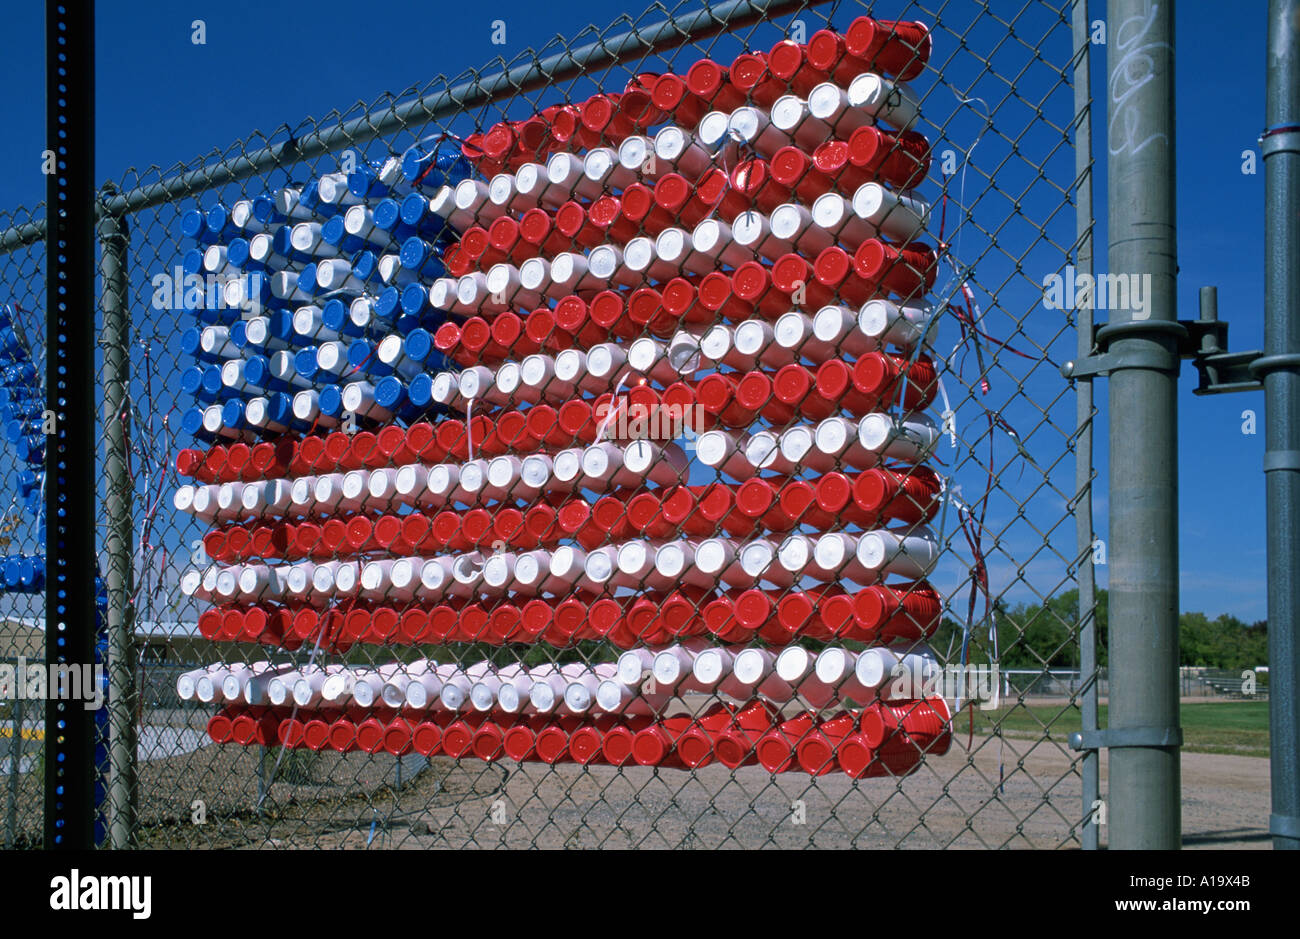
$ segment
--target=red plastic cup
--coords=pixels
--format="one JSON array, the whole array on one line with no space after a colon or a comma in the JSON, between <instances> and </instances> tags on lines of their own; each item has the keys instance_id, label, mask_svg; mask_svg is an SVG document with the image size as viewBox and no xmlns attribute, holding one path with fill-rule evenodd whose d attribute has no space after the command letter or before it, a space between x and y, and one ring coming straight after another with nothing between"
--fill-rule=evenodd
<instances>
[{"instance_id":1,"label":"red plastic cup","mask_svg":"<svg viewBox=\"0 0 1300 939\"><path fill-rule=\"evenodd\" d=\"M854 715L845 712L821 722L804 736L796 746L796 759L801 769L814 776L824 775L838 768L836 753L841 742L856 730Z\"/></svg>"},{"instance_id":2,"label":"red plastic cup","mask_svg":"<svg viewBox=\"0 0 1300 939\"><path fill-rule=\"evenodd\" d=\"M580 106L582 125L608 143L616 144L636 132L636 127L627 117L620 112L620 95L598 94L590 98Z\"/></svg>"},{"instance_id":3,"label":"red plastic cup","mask_svg":"<svg viewBox=\"0 0 1300 939\"><path fill-rule=\"evenodd\" d=\"M623 295L611 290L598 293L591 301L588 308L588 314L591 321L602 329L614 335L625 336L635 335L641 330L628 316Z\"/></svg>"},{"instance_id":4,"label":"red plastic cup","mask_svg":"<svg viewBox=\"0 0 1300 939\"><path fill-rule=\"evenodd\" d=\"M437 442L433 425L427 422L418 422L410 425L406 432L406 444L408 448L415 456L417 460L433 462L441 460L445 454Z\"/></svg>"},{"instance_id":5,"label":"red plastic cup","mask_svg":"<svg viewBox=\"0 0 1300 939\"><path fill-rule=\"evenodd\" d=\"M219 641L234 641L242 635L244 628L244 616L242 611L236 608L223 611L220 625L217 630L216 637Z\"/></svg>"},{"instance_id":6,"label":"red plastic cup","mask_svg":"<svg viewBox=\"0 0 1300 939\"><path fill-rule=\"evenodd\" d=\"M443 603L432 608L428 614L428 641L440 644L453 641L459 627L460 607L447 603Z\"/></svg>"},{"instance_id":7,"label":"red plastic cup","mask_svg":"<svg viewBox=\"0 0 1300 939\"><path fill-rule=\"evenodd\" d=\"M205 455L203 451L195 448L185 448L178 452L175 464L178 474L182 476L196 478L204 482L216 482L215 478L211 474L210 469L204 463Z\"/></svg>"},{"instance_id":8,"label":"red plastic cup","mask_svg":"<svg viewBox=\"0 0 1300 939\"><path fill-rule=\"evenodd\" d=\"M829 186L824 191L837 190L842 193L851 194L862 185L873 180L875 176L856 165L850 159L850 147L848 141L828 140L817 147L812 154L812 163L817 175L829 182Z\"/></svg>"},{"instance_id":9,"label":"red plastic cup","mask_svg":"<svg viewBox=\"0 0 1300 939\"><path fill-rule=\"evenodd\" d=\"M605 731L601 745L602 762L617 766L626 765L633 762L633 745L636 734L650 724L648 717L633 717L624 722L614 723Z\"/></svg>"},{"instance_id":10,"label":"red plastic cup","mask_svg":"<svg viewBox=\"0 0 1300 939\"><path fill-rule=\"evenodd\" d=\"M356 469L360 466L350 464L350 439L348 435L341 432L327 434L324 438L323 453L315 465L316 471L324 472Z\"/></svg>"},{"instance_id":11,"label":"red plastic cup","mask_svg":"<svg viewBox=\"0 0 1300 939\"><path fill-rule=\"evenodd\" d=\"M265 441L252 446L250 465L256 472L255 478L279 478L285 476L295 457L298 441L285 437L275 441Z\"/></svg>"},{"instance_id":12,"label":"red plastic cup","mask_svg":"<svg viewBox=\"0 0 1300 939\"><path fill-rule=\"evenodd\" d=\"M733 274L733 289L736 295L753 306L756 313L771 319L775 319L796 305L804 309L817 309L829 303L833 294L813 278L811 266L799 255L787 254L780 257L770 270L756 262L745 262ZM793 296L801 287L804 300L801 304L794 304Z\"/></svg>"},{"instance_id":13,"label":"red plastic cup","mask_svg":"<svg viewBox=\"0 0 1300 939\"><path fill-rule=\"evenodd\" d=\"M442 749L445 754L458 759L471 754L472 741L478 726L484 719L483 715L471 713L464 715L448 724L442 734Z\"/></svg>"},{"instance_id":14,"label":"red plastic cup","mask_svg":"<svg viewBox=\"0 0 1300 939\"><path fill-rule=\"evenodd\" d=\"M735 618L735 603L731 597L724 596L716 599L707 604L702 611L702 618L708 632L724 642L742 642L752 638L753 633Z\"/></svg>"},{"instance_id":15,"label":"red plastic cup","mask_svg":"<svg viewBox=\"0 0 1300 939\"><path fill-rule=\"evenodd\" d=\"M905 81L915 78L923 72L930 56L932 43L928 29L922 23L878 20L863 15L853 21L845 33L845 44L848 52L864 62L874 71L885 71Z\"/></svg>"},{"instance_id":16,"label":"red plastic cup","mask_svg":"<svg viewBox=\"0 0 1300 939\"><path fill-rule=\"evenodd\" d=\"M814 719L811 714L803 713L782 723L763 734L756 746L759 763L771 773L786 772L795 766L795 748L814 727Z\"/></svg>"},{"instance_id":17,"label":"red plastic cup","mask_svg":"<svg viewBox=\"0 0 1300 939\"><path fill-rule=\"evenodd\" d=\"M531 342L539 348L554 350L560 350L571 347L573 343L572 337L558 327L553 311L549 309L539 309L531 312L525 319L525 332Z\"/></svg>"},{"instance_id":18,"label":"red plastic cup","mask_svg":"<svg viewBox=\"0 0 1300 939\"><path fill-rule=\"evenodd\" d=\"M580 107L573 105L558 105L543 110L542 114L550 123L551 132L548 150L553 152L559 150L586 150L598 145L601 139L582 124Z\"/></svg>"},{"instance_id":19,"label":"red plastic cup","mask_svg":"<svg viewBox=\"0 0 1300 939\"><path fill-rule=\"evenodd\" d=\"M470 749L474 756L487 762L493 762L505 754L504 746L505 730L502 725L492 720L484 720L475 730L470 742Z\"/></svg>"},{"instance_id":20,"label":"red plastic cup","mask_svg":"<svg viewBox=\"0 0 1300 939\"><path fill-rule=\"evenodd\" d=\"M358 462L362 467L371 469L383 467L388 464L387 456L378 448L376 435L368 431L359 431L352 435L350 449L350 455L353 462Z\"/></svg>"},{"instance_id":21,"label":"red plastic cup","mask_svg":"<svg viewBox=\"0 0 1300 939\"><path fill-rule=\"evenodd\" d=\"M793 421L796 415L794 409L782 402L774 393L772 378L766 373L759 371L750 371L743 376L736 388L736 404L751 416L750 421L760 415L774 425L784 425Z\"/></svg>"},{"instance_id":22,"label":"red plastic cup","mask_svg":"<svg viewBox=\"0 0 1300 939\"><path fill-rule=\"evenodd\" d=\"M881 406L891 406L898 395L900 381L905 374L907 379L902 395L902 405L906 411L930 406L937 393L937 377L932 361L922 355L909 364L907 357L873 351L859 358L853 367L853 382L855 389L865 395L875 398Z\"/></svg>"},{"instance_id":23,"label":"red plastic cup","mask_svg":"<svg viewBox=\"0 0 1300 939\"><path fill-rule=\"evenodd\" d=\"M826 29L817 31L809 40L806 55L808 63L813 67L829 74L836 83L845 86L858 75L869 70L866 63L848 51L844 36L832 30Z\"/></svg>"},{"instance_id":24,"label":"red plastic cup","mask_svg":"<svg viewBox=\"0 0 1300 939\"><path fill-rule=\"evenodd\" d=\"M677 741L692 725L695 719L688 715L681 715L666 718L657 723L646 726L634 735L632 746L632 756L636 763L643 766L659 766L684 768L684 764L674 748Z\"/></svg>"},{"instance_id":25,"label":"red plastic cup","mask_svg":"<svg viewBox=\"0 0 1300 939\"><path fill-rule=\"evenodd\" d=\"M693 183L678 173L669 173L662 176L655 184L654 193L656 204L676 220L678 227L693 227L708 214L708 207L696 199L696 190Z\"/></svg>"},{"instance_id":26,"label":"red plastic cup","mask_svg":"<svg viewBox=\"0 0 1300 939\"><path fill-rule=\"evenodd\" d=\"M854 523L869 527L874 526L878 520L878 514L859 505L853 498L853 487L856 477L852 478L842 472L829 472L817 478L815 482L817 508L824 512L841 519L847 523Z\"/></svg>"},{"instance_id":27,"label":"red plastic cup","mask_svg":"<svg viewBox=\"0 0 1300 939\"><path fill-rule=\"evenodd\" d=\"M859 592L854 599L854 611L859 627L869 639L921 640L938 628L941 605L938 595L927 583L919 582L914 584L874 585Z\"/></svg>"},{"instance_id":28,"label":"red plastic cup","mask_svg":"<svg viewBox=\"0 0 1300 939\"><path fill-rule=\"evenodd\" d=\"M876 282L861 279L855 269L853 256L838 246L831 246L824 249L817 257L813 267L813 274L817 283L826 291L822 295L830 303L833 296L857 307L876 295ZM792 255L788 255L779 260L778 264Z\"/></svg>"},{"instance_id":29,"label":"red plastic cup","mask_svg":"<svg viewBox=\"0 0 1300 939\"><path fill-rule=\"evenodd\" d=\"M372 611L369 607L355 607L344 614L341 636L344 641L350 644L354 644L361 641L370 631Z\"/></svg>"},{"instance_id":30,"label":"red plastic cup","mask_svg":"<svg viewBox=\"0 0 1300 939\"><path fill-rule=\"evenodd\" d=\"M777 151L770 160L770 169L773 179L782 186L794 192L802 200L810 204L818 197L836 188L836 179L822 172L814 158L796 147L788 146Z\"/></svg>"},{"instance_id":31,"label":"red plastic cup","mask_svg":"<svg viewBox=\"0 0 1300 939\"><path fill-rule=\"evenodd\" d=\"M896 134L869 125L855 129L848 139L848 158L851 164L900 189L912 188L926 177L930 165L930 148L928 140L917 132L909 131Z\"/></svg>"},{"instance_id":32,"label":"red plastic cup","mask_svg":"<svg viewBox=\"0 0 1300 939\"><path fill-rule=\"evenodd\" d=\"M398 633L400 622L400 615L397 610L387 607L381 607L374 610L367 632L363 636L363 641L373 644L386 644L394 640Z\"/></svg>"},{"instance_id":33,"label":"red plastic cup","mask_svg":"<svg viewBox=\"0 0 1300 939\"><path fill-rule=\"evenodd\" d=\"M246 443L238 443L228 446L225 473L229 478L248 480L250 471L251 449Z\"/></svg>"},{"instance_id":34,"label":"red plastic cup","mask_svg":"<svg viewBox=\"0 0 1300 939\"><path fill-rule=\"evenodd\" d=\"M571 246L585 249L605 242L605 231L589 218L586 206L576 201L565 202L555 213L555 226L558 232L571 242Z\"/></svg>"},{"instance_id":35,"label":"red plastic cup","mask_svg":"<svg viewBox=\"0 0 1300 939\"><path fill-rule=\"evenodd\" d=\"M287 718L280 721L277 727L276 738L281 745L287 748L299 748L304 746L304 732L305 726L303 722L296 718Z\"/></svg>"},{"instance_id":36,"label":"red plastic cup","mask_svg":"<svg viewBox=\"0 0 1300 939\"><path fill-rule=\"evenodd\" d=\"M815 378L815 396L834 410L843 411L853 416L860 416L876 408L879 403L878 397L865 394L857 390L853 380L853 365L839 359L828 359L818 368Z\"/></svg>"},{"instance_id":37,"label":"red plastic cup","mask_svg":"<svg viewBox=\"0 0 1300 939\"><path fill-rule=\"evenodd\" d=\"M792 363L781 368L773 378L774 394L778 400L796 409L802 414L814 420L820 420L833 414L835 410L834 405L816 393L814 372L801 365Z\"/></svg>"},{"instance_id":38,"label":"red plastic cup","mask_svg":"<svg viewBox=\"0 0 1300 939\"><path fill-rule=\"evenodd\" d=\"M413 606L402 613L397 630L397 642L404 645L410 645L419 644L428 640L430 634L429 613L423 609Z\"/></svg>"},{"instance_id":39,"label":"red plastic cup","mask_svg":"<svg viewBox=\"0 0 1300 939\"><path fill-rule=\"evenodd\" d=\"M713 737L713 752L718 761L732 769L759 762L756 747L761 737L773 727L776 717L771 708L762 701L753 701L736 713L730 723Z\"/></svg>"},{"instance_id":40,"label":"red plastic cup","mask_svg":"<svg viewBox=\"0 0 1300 939\"><path fill-rule=\"evenodd\" d=\"M819 531L826 531L841 525L841 520L833 514L826 512L819 507L816 500L816 488L813 481L794 480L787 483L781 490L778 501L779 509L782 515L790 519L792 525L801 525L810 526Z\"/></svg>"},{"instance_id":41,"label":"red plastic cup","mask_svg":"<svg viewBox=\"0 0 1300 939\"><path fill-rule=\"evenodd\" d=\"M751 531L756 532L762 529L769 529L773 531L790 531L796 524L782 512L778 502L779 484L777 480L762 478L754 478L740 485L735 494L735 504L741 515L750 520Z\"/></svg>"},{"instance_id":42,"label":"red plastic cup","mask_svg":"<svg viewBox=\"0 0 1300 939\"><path fill-rule=\"evenodd\" d=\"M689 91L703 101L710 110L731 111L745 103L745 95L729 82L727 68L711 60L705 59L695 62L689 69L686 76L686 84Z\"/></svg>"},{"instance_id":43,"label":"red plastic cup","mask_svg":"<svg viewBox=\"0 0 1300 939\"><path fill-rule=\"evenodd\" d=\"M816 600L805 591L796 591L781 597L777 604L777 615L779 623L793 636L809 636L811 632L815 632L816 616Z\"/></svg>"},{"instance_id":44,"label":"red plastic cup","mask_svg":"<svg viewBox=\"0 0 1300 939\"><path fill-rule=\"evenodd\" d=\"M624 212L623 203L619 196L605 195L596 200L588 210L588 221L604 234L604 239L624 243L640 234L640 226Z\"/></svg>"},{"instance_id":45,"label":"red plastic cup","mask_svg":"<svg viewBox=\"0 0 1300 939\"><path fill-rule=\"evenodd\" d=\"M489 614L485 640L494 645L500 645L515 639L521 630L521 613L518 607L513 604L506 603L498 606Z\"/></svg>"},{"instance_id":46,"label":"red plastic cup","mask_svg":"<svg viewBox=\"0 0 1300 939\"><path fill-rule=\"evenodd\" d=\"M206 726L207 735L216 743L229 743L233 738L234 730L232 717L224 710L210 717Z\"/></svg>"},{"instance_id":47,"label":"red plastic cup","mask_svg":"<svg viewBox=\"0 0 1300 939\"><path fill-rule=\"evenodd\" d=\"M556 229L553 218L543 208L533 208L524 213L520 219L520 239L532 247L538 254L548 255L565 251L571 247L571 242Z\"/></svg>"},{"instance_id":48,"label":"red plastic cup","mask_svg":"<svg viewBox=\"0 0 1300 939\"><path fill-rule=\"evenodd\" d=\"M734 59L729 70L729 79L732 85L756 104L768 109L780 97L787 92L785 83L775 77L769 69L767 56L762 53L743 53Z\"/></svg>"},{"instance_id":49,"label":"red plastic cup","mask_svg":"<svg viewBox=\"0 0 1300 939\"><path fill-rule=\"evenodd\" d=\"M569 739L568 754L574 762L585 765L604 762L603 743L605 734L615 724L612 718L604 717L581 725L574 730Z\"/></svg>"},{"instance_id":50,"label":"red plastic cup","mask_svg":"<svg viewBox=\"0 0 1300 939\"><path fill-rule=\"evenodd\" d=\"M679 638L703 635L708 631L700 611L709 594L705 589L694 586L687 585L668 594L660 604L657 619L670 636Z\"/></svg>"},{"instance_id":51,"label":"red plastic cup","mask_svg":"<svg viewBox=\"0 0 1300 939\"><path fill-rule=\"evenodd\" d=\"M686 83L679 75L665 74L655 80L651 93L651 100L655 107L672 118L673 122L683 127L694 127L710 108L708 102L689 90Z\"/></svg>"},{"instance_id":52,"label":"red plastic cup","mask_svg":"<svg viewBox=\"0 0 1300 939\"><path fill-rule=\"evenodd\" d=\"M898 296L909 299L922 294L933 286L937 271L937 257L927 245L915 244L905 247L896 246L879 239L869 239L860 245L854 255L853 265L855 273L865 281L882 286Z\"/></svg>"},{"instance_id":53,"label":"red plastic cup","mask_svg":"<svg viewBox=\"0 0 1300 939\"><path fill-rule=\"evenodd\" d=\"M768 71L773 77L783 83L794 93L804 97L818 84L830 80L831 74L809 60L807 46L788 40L779 40L767 54Z\"/></svg>"},{"instance_id":54,"label":"red plastic cup","mask_svg":"<svg viewBox=\"0 0 1300 939\"><path fill-rule=\"evenodd\" d=\"M713 214L725 221L731 222L739 214L752 208L752 204L747 193L737 186L737 174L728 175L724 170L718 167L712 167L704 172L696 184L696 197Z\"/></svg>"},{"instance_id":55,"label":"red plastic cup","mask_svg":"<svg viewBox=\"0 0 1300 939\"><path fill-rule=\"evenodd\" d=\"M915 523L931 519L938 511L939 480L933 472L923 467L917 467L909 474L878 468L862 472L853 482L853 498L856 505L871 514Z\"/></svg>"},{"instance_id":56,"label":"red plastic cup","mask_svg":"<svg viewBox=\"0 0 1300 939\"><path fill-rule=\"evenodd\" d=\"M538 758L543 762L551 764L574 761L569 752L570 737L580 726L579 720L572 718L562 718L557 721L553 719L540 729L536 736L535 751Z\"/></svg>"},{"instance_id":57,"label":"red plastic cup","mask_svg":"<svg viewBox=\"0 0 1300 939\"><path fill-rule=\"evenodd\" d=\"M421 755L430 756L437 754L441 748L442 728L435 722L431 720L417 722L412 731L412 749Z\"/></svg>"},{"instance_id":58,"label":"red plastic cup","mask_svg":"<svg viewBox=\"0 0 1300 939\"><path fill-rule=\"evenodd\" d=\"M346 718L339 718L330 724L328 730L328 744L329 748L339 752L350 752L360 749L358 742L358 727L353 721Z\"/></svg>"},{"instance_id":59,"label":"red plastic cup","mask_svg":"<svg viewBox=\"0 0 1300 939\"><path fill-rule=\"evenodd\" d=\"M304 726L302 737L303 743L308 749L318 752L328 748L331 742L331 724L322 718L318 717L307 721Z\"/></svg>"},{"instance_id":60,"label":"red plastic cup","mask_svg":"<svg viewBox=\"0 0 1300 939\"><path fill-rule=\"evenodd\" d=\"M734 713L727 705L720 703L711 708L695 723L683 731L676 741L676 751L682 762L689 768L695 769L709 764L714 761L713 740L722 733L734 718Z\"/></svg>"},{"instance_id":61,"label":"red plastic cup","mask_svg":"<svg viewBox=\"0 0 1300 939\"><path fill-rule=\"evenodd\" d=\"M535 746L538 733L548 722L546 717L536 716L523 722L515 723L505 730L502 744L505 754L514 761L521 762L536 758Z\"/></svg>"}]
</instances>

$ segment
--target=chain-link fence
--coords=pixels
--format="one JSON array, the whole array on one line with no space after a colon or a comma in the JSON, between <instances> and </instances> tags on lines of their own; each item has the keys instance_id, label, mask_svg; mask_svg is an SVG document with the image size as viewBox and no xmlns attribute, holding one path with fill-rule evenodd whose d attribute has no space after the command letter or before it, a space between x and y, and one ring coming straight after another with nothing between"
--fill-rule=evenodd
<instances>
[{"instance_id":1,"label":"chain-link fence","mask_svg":"<svg viewBox=\"0 0 1300 939\"><path fill-rule=\"evenodd\" d=\"M44 692L30 698L21 680L31 666L37 670L45 666L43 536L39 515L43 475L43 441L32 425L39 427L43 412L42 393L44 369L44 242L39 239L44 217L44 205L0 214L0 226L8 232L28 232L30 240L5 238L4 296L0 301L0 423L4 427L6 456L0 463L3 509L0 520L0 691L0 771L3 775L4 843L6 847L39 845L43 820L41 789L43 782Z\"/></svg>"},{"instance_id":2,"label":"chain-link fence","mask_svg":"<svg viewBox=\"0 0 1300 939\"><path fill-rule=\"evenodd\" d=\"M1088 125L1072 84L1078 57L1069 4L1034 0L1012 7L896 2L663 5L502 64L236 142L215 158L122 179L102 193L101 396L107 394L99 525L110 622L130 623L131 653L110 671L124 704L109 715L118 748L105 797L113 843L149 846L1071 846L1085 840L1080 758L1065 746L1086 681L1058 703L1002 698L996 668L1040 672L1080 666L1079 549L1074 448L1085 428L1058 366L1077 352L1072 312L1044 306L1043 279L1072 263L1077 246L1075 134ZM22 342L40 334L40 244L7 247L0 275ZM3 642L18 642L40 614L29 596L7 595ZM38 554L34 517L13 510L9 553ZM41 819L25 805L17 838L33 839ZM10 493L32 488L9 472Z\"/></svg>"}]
</instances>

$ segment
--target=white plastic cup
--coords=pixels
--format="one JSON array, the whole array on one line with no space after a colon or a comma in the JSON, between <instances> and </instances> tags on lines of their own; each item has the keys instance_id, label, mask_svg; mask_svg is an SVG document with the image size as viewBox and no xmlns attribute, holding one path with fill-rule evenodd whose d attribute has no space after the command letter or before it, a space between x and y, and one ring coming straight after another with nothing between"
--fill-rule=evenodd
<instances>
[{"instance_id":1,"label":"white plastic cup","mask_svg":"<svg viewBox=\"0 0 1300 939\"><path fill-rule=\"evenodd\" d=\"M808 101L796 95L786 95L777 99L771 106L770 117L774 127L786 135L797 145L806 149L810 149L835 136L833 127L812 113Z\"/></svg>"},{"instance_id":2,"label":"white plastic cup","mask_svg":"<svg viewBox=\"0 0 1300 939\"><path fill-rule=\"evenodd\" d=\"M848 93L834 82L825 82L816 86L808 93L808 107L810 114L824 123L831 130L826 136L846 139L855 130L872 122L871 115L864 110L851 104Z\"/></svg>"},{"instance_id":3,"label":"white plastic cup","mask_svg":"<svg viewBox=\"0 0 1300 939\"><path fill-rule=\"evenodd\" d=\"M853 79L846 90L848 108L858 109L863 113L902 130L910 129L920 117L920 104L911 88L904 82L896 82L875 73L864 73Z\"/></svg>"},{"instance_id":4,"label":"white plastic cup","mask_svg":"<svg viewBox=\"0 0 1300 939\"><path fill-rule=\"evenodd\" d=\"M696 446L696 455L702 463L735 480L747 480L755 475L757 469L748 460L745 450L746 440L726 429L715 429L706 432L698 438Z\"/></svg>"},{"instance_id":5,"label":"white plastic cup","mask_svg":"<svg viewBox=\"0 0 1300 939\"><path fill-rule=\"evenodd\" d=\"M940 552L939 544L928 528L921 526L910 529L879 529L864 533L858 541L856 556L858 561L865 570L880 577L890 575L916 580L922 579L930 574L937 564Z\"/></svg>"},{"instance_id":6,"label":"white plastic cup","mask_svg":"<svg viewBox=\"0 0 1300 939\"><path fill-rule=\"evenodd\" d=\"M654 153L656 160L689 180L697 179L713 165L713 161L708 150L703 147L695 135L675 125L669 125L662 128L654 138Z\"/></svg>"},{"instance_id":7,"label":"white plastic cup","mask_svg":"<svg viewBox=\"0 0 1300 939\"><path fill-rule=\"evenodd\" d=\"M892 343L907 348L912 348L925 337L928 324L933 314L933 308L928 304L913 302L899 304L883 299L874 299L866 302L859 310L857 322L859 332L880 344Z\"/></svg>"},{"instance_id":8,"label":"white plastic cup","mask_svg":"<svg viewBox=\"0 0 1300 939\"><path fill-rule=\"evenodd\" d=\"M855 214L873 226L883 234L897 241L909 241L924 234L926 218L929 212L929 205L916 197L893 192L877 182L867 182L855 191L852 201L852 207Z\"/></svg>"},{"instance_id":9,"label":"white plastic cup","mask_svg":"<svg viewBox=\"0 0 1300 939\"><path fill-rule=\"evenodd\" d=\"M874 455L879 459L892 459L910 463L920 462L927 458L937 444L942 434L941 430L929 416L918 412L897 417L879 412L865 415L858 423L858 441L863 450Z\"/></svg>"}]
</instances>

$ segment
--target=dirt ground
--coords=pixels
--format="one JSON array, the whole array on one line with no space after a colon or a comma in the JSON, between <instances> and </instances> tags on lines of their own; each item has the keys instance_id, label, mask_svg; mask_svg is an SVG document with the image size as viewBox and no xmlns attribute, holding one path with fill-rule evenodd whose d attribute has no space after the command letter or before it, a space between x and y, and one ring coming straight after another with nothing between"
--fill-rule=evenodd
<instances>
[{"instance_id":1,"label":"dirt ground","mask_svg":"<svg viewBox=\"0 0 1300 939\"><path fill-rule=\"evenodd\" d=\"M138 814L139 845L146 848L455 848L467 847L622 848L813 847L836 848L1077 848L1081 814L1080 756L1053 740L976 737L969 752L966 734L959 732L945 756L932 756L911 776L853 780L838 771L815 779L799 772L772 776L756 765L732 771L716 763L691 773L669 769L501 762L408 756L400 762L388 755L288 752L268 793L259 786L259 749L208 744L182 754L160 737L142 737ZM1269 765L1263 757L1182 753L1184 847L1197 848L1268 848ZM37 846L42 828L39 774L28 772L15 780L0 776L0 834L15 816L18 846ZM167 714L173 732L201 734L206 714L198 710ZM273 756L267 755L262 778L271 778ZM1102 754L1102 793L1105 798L1107 758Z\"/></svg>"},{"instance_id":2,"label":"dirt ground","mask_svg":"<svg viewBox=\"0 0 1300 939\"><path fill-rule=\"evenodd\" d=\"M187 757L144 764L141 847L340 848L724 848L728 847L919 848L1077 848L1080 789L1078 756L1052 743L1029 740L976 740L974 753L965 751L963 739L909 777L852 780L838 772L814 779L794 772L773 777L757 766L732 772L717 764L695 772L624 768L404 758L400 788L396 788L397 759L356 754L321 754L307 765L290 767L304 782L277 782L257 813L256 750L209 746ZM1184 753L1182 760L1184 846L1188 848L1268 848L1269 779L1267 759Z\"/></svg>"}]
</instances>

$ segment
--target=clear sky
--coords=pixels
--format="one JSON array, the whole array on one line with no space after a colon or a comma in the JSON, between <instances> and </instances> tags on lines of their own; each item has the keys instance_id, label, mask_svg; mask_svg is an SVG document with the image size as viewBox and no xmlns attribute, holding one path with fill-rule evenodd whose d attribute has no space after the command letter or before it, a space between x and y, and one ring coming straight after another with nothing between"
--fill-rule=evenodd
<instances>
[{"instance_id":1,"label":"clear sky","mask_svg":"<svg viewBox=\"0 0 1300 939\"><path fill-rule=\"evenodd\" d=\"M557 34L572 36L591 22L603 26L624 14L623 5L606 0L546 5L497 0L491 5L391 2L376 5L323 0L309 4L275 0L173 3L100 1L97 14L97 178L121 180L129 169L188 162L259 129L265 132L405 89L547 43ZM1195 318L1198 286L1217 284L1234 351L1262 346L1263 266L1263 176L1243 174L1243 150L1255 152L1263 121L1265 3L1248 0L1227 19L1221 5L1185 0L1177 6L1178 202L1181 318ZM1265 611L1262 394L1194 398L1195 371L1188 365L1182 379L1180 442L1182 608L1260 620ZM0 211L43 199L43 6L33 0L17 0L6 7L6 53L0 64L6 95L6 142L0 149ZM1032 410L1024 399L1006 413L1041 464L1060 463L1050 476L1059 492L1069 494L1073 468L1060 458L1061 433L1032 432ZM1050 260L1026 267L998 305L1009 312L985 326L999 338L1009 337L1013 318L1034 308L1026 289L1053 270ZM1028 398L1052 404L1052 419L1072 421L1073 406L1053 368L1040 365L1024 385ZM995 591L1013 577L1035 542L1031 528L1009 536L1004 557L992 561ZM1058 357L1073 345L1068 336L1057 336L1060 314L1038 307L1026 332ZM992 56L995 70L1026 58L1025 51L999 46L990 16L970 37L973 51ZM982 123L959 108L948 92L949 130L965 151ZM1000 489L1023 499L1034 476L1011 463L999 478ZM1034 497L1039 524L1059 523L1064 502L1045 489ZM1073 159L1066 150L1042 160L1057 187L1069 186ZM984 137L971 163L995 170L1002 140ZM1102 479L1096 502L1099 531L1105 538L1105 432L1097 440ZM1098 261L1104 264L1106 192L1102 173L1094 197L1100 215ZM1001 285L1000 259L992 257L976 274L986 291ZM1063 215L1049 223L1059 245L1073 240L1073 218ZM1104 47L1096 46L1094 95L1104 103ZM971 17L968 3L954 0L943 11L945 25ZM1058 589L1058 571L1024 578L1042 592ZM997 220L1006 210L988 202L974 209L974 222ZM1073 530L1065 525L1052 538L1065 553L1073 553ZM1025 98L1044 99L1032 72L1026 74ZM1257 435L1242 434L1243 410L1258 417ZM492 45L493 20L505 22L506 44ZM191 42L195 19L205 23L206 45ZM1008 375L1025 374L1025 362L1006 357ZM962 480L967 497L983 480L972 472ZM997 126L1012 137L1010 111L1002 111ZM880 11L906 13L900 1L876 4ZM1106 382L1097 384L1104 429ZM993 393L1005 394L1014 382L1002 376ZM148 232L164 255L165 231ZM1053 209L1040 195L1026 211ZM1068 90L1052 97L1055 106L1069 105ZM1094 120L1099 138L1105 126L1104 110ZM1093 3L1093 18L1104 17L1104 3ZM1094 148L1104 168L1104 139ZM1062 62L1058 47L1043 56ZM1032 600L1032 590L1008 596ZM993 511L1011 512L1010 499ZM954 59L953 70L972 68Z\"/></svg>"}]
</instances>

